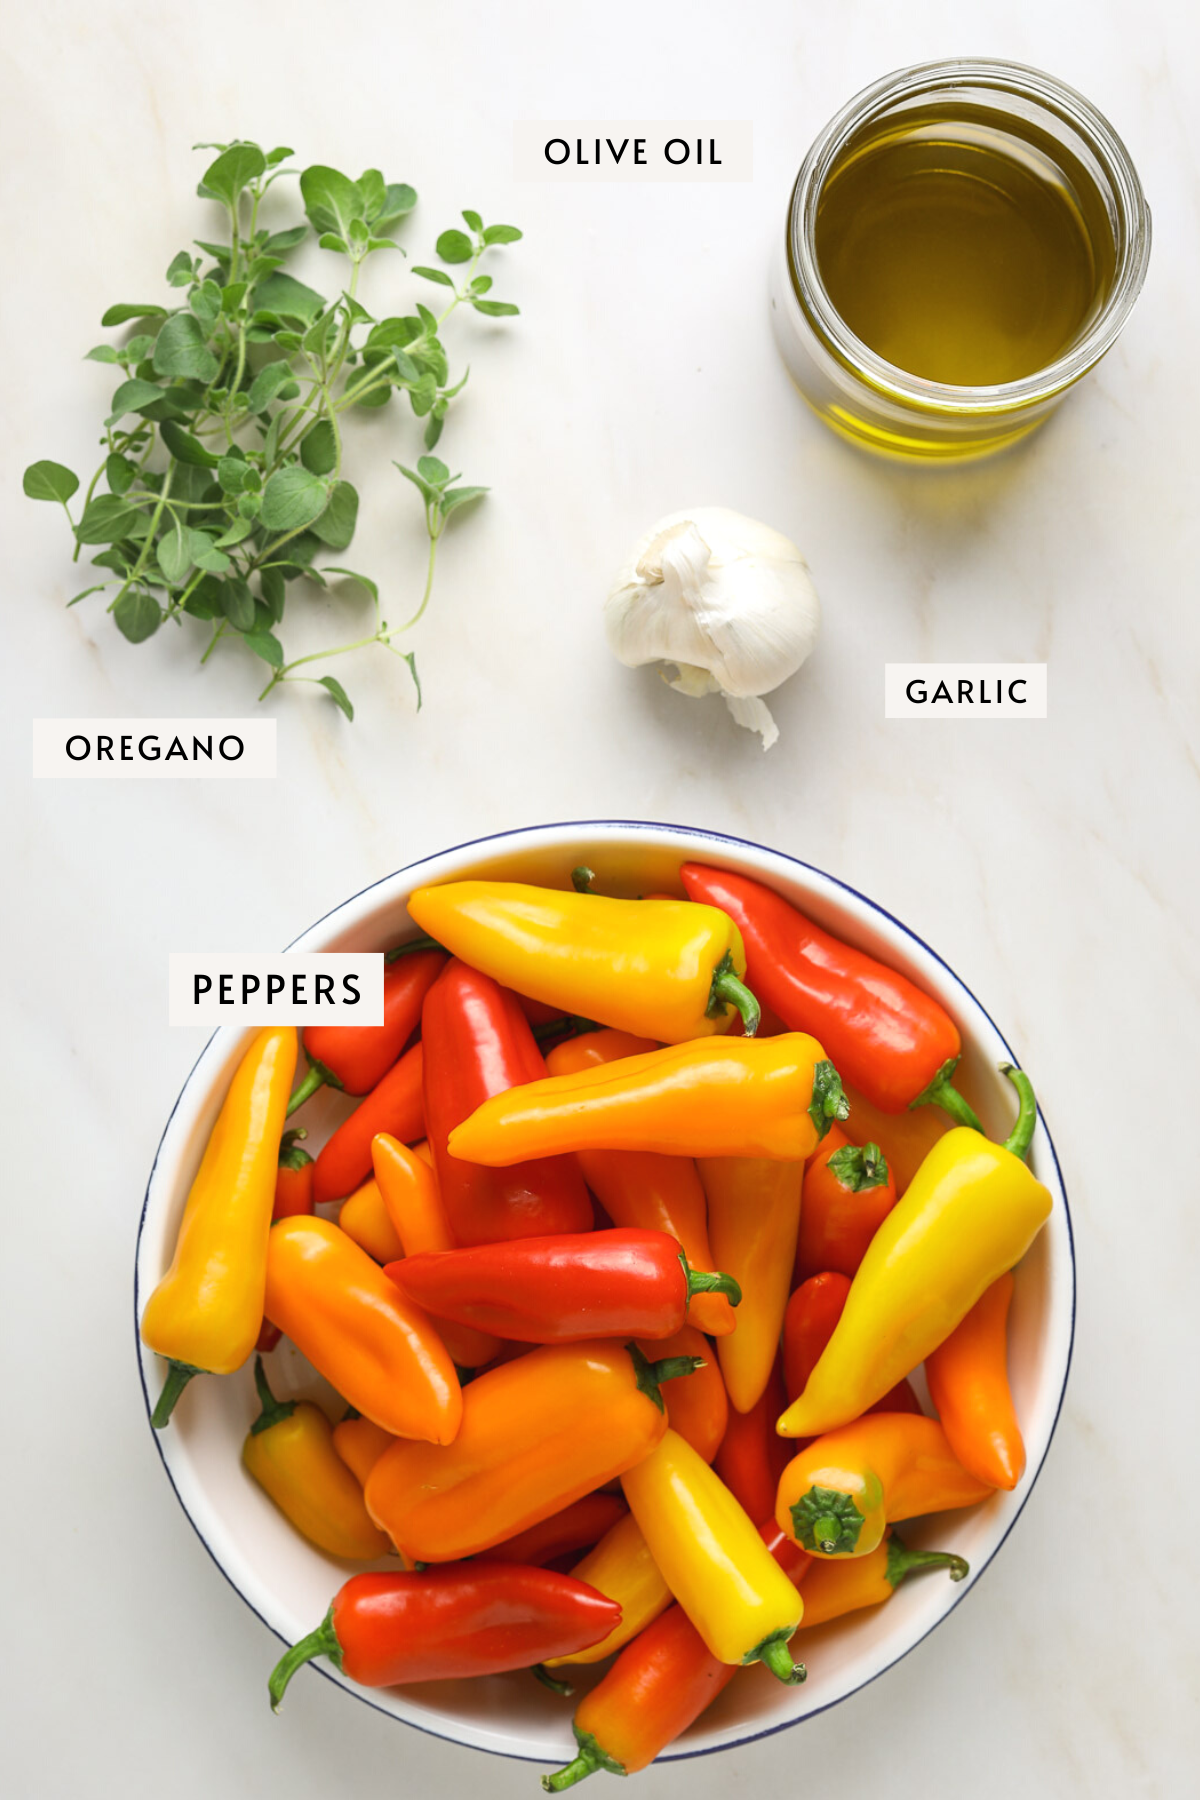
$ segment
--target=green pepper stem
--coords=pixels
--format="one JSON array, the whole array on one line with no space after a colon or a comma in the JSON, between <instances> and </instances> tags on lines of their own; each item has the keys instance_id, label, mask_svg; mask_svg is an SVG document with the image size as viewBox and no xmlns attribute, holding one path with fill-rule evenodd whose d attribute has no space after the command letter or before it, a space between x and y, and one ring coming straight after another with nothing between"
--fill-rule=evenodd
<instances>
[{"instance_id":1,"label":"green pepper stem","mask_svg":"<svg viewBox=\"0 0 1200 1800\"><path fill-rule=\"evenodd\" d=\"M1037 1121L1037 1103L1033 1087L1027 1075L1012 1064L1005 1063L1000 1065L1001 1072L1011 1081L1019 1096L1019 1112L1012 1131L1002 1147L1021 1159L1026 1157Z\"/></svg>"},{"instance_id":2,"label":"green pepper stem","mask_svg":"<svg viewBox=\"0 0 1200 1800\"><path fill-rule=\"evenodd\" d=\"M960 1555L946 1552L910 1550L894 1532L887 1542L886 1579L893 1590L912 1573L934 1568L945 1568L954 1583L963 1580L969 1573L969 1565Z\"/></svg>"},{"instance_id":3,"label":"green pepper stem","mask_svg":"<svg viewBox=\"0 0 1200 1800\"><path fill-rule=\"evenodd\" d=\"M394 948L385 953L385 964L389 965L405 956L428 950L444 950L444 946L430 936L420 936Z\"/></svg>"},{"instance_id":4,"label":"green pepper stem","mask_svg":"<svg viewBox=\"0 0 1200 1800\"><path fill-rule=\"evenodd\" d=\"M817 1063L814 1068L810 1103L806 1110L815 1127L818 1143L824 1138L832 1123L845 1120L849 1116L850 1106L837 1071L832 1062L826 1059Z\"/></svg>"},{"instance_id":5,"label":"green pepper stem","mask_svg":"<svg viewBox=\"0 0 1200 1800\"><path fill-rule=\"evenodd\" d=\"M806 1680L806 1665L794 1663L789 1647L790 1632L785 1635L777 1634L764 1641L746 1660L750 1661L760 1661L781 1681L788 1685L797 1685Z\"/></svg>"},{"instance_id":6,"label":"green pepper stem","mask_svg":"<svg viewBox=\"0 0 1200 1800\"><path fill-rule=\"evenodd\" d=\"M333 1624L333 1611L332 1606L318 1627L286 1651L272 1672L268 1686L272 1711L278 1712L285 1691L296 1670L317 1656L325 1655L339 1671L343 1669L343 1652Z\"/></svg>"},{"instance_id":7,"label":"green pepper stem","mask_svg":"<svg viewBox=\"0 0 1200 1800\"><path fill-rule=\"evenodd\" d=\"M552 1775L544 1775L541 1779L541 1784L544 1791L552 1793L565 1790L598 1771L601 1765L590 1758L582 1749L571 1763Z\"/></svg>"},{"instance_id":8,"label":"green pepper stem","mask_svg":"<svg viewBox=\"0 0 1200 1800\"><path fill-rule=\"evenodd\" d=\"M303 1081L290 1098L285 1114L288 1118L297 1110L323 1086L329 1081L328 1073L318 1062L311 1062Z\"/></svg>"},{"instance_id":9,"label":"green pepper stem","mask_svg":"<svg viewBox=\"0 0 1200 1800\"><path fill-rule=\"evenodd\" d=\"M571 882L576 893L583 894L590 894L596 877L595 871L586 865L579 865L571 871Z\"/></svg>"},{"instance_id":10,"label":"green pepper stem","mask_svg":"<svg viewBox=\"0 0 1200 1800\"><path fill-rule=\"evenodd\" d=\"M887 1184L889 1172L886 1159L877 1143L869 1143L861 1147L846 1144L829 1156L827 1167L841 1186L851 1193L859 1193Z\"/></svg>"},{"instance_id":11,"label":"green pepper stem","mask_svg":"<svg viewBox=\"0 0 1200 1800\"><path fill-rule=\"evenodd\" d=\"M625 1766L609 1755L592 1735L575 1726L575 1734L579 1748L576 1756L571 1763L554 1774L541 1777L541 1785L546 1792L560 1792L600 1770L605 1770L615 1775L625 1776L628 1772Z\"/></svg>"},{"instance_id":12,"label":"green pepper stem","mask_svg":"<svg viewBox=\"0 0 1200 1800\"><path fill-rule=\"evenodd\" d=\"M570 1698L574 1693L574 1687L565 1680L555 1677L542 1663L531 1666L531 1672L538 1682L550 1691L563 1698Z\"/></svg>"},{"instance_id":13,"label":"green pepper stem","mask_svg":"<svg viewBox=\"0 0 1200 1800\"><path fill-rule=\"evenodd\" d=\"M298 1171L314 1161L311 1155L299 1146L299 1140L307 1138L307 1128L301 1127L284 1131L280 1146L279 1166L291 1170Z\"/></svg>"},{"instance_id":14,"label":"green pepper stem","mask_svg":"<svg viewBox=\"0 0 1200 1800\"><path fill-rule=\"evenodd\" d=\"M804 1549L824 1555L848 1555L854 1553L865 1518L852 1497L842 1490L815 1484L791 1506L794 1540Z\"/></svg>"},{"instance_id":15,"label":"green pepper stem","mask_svg":"<svg viewBox=\"0 0 1200 1800\"><path fill-rule=\"evenodd\" d=\"M698 1294L717 1292L726 1295L733 1307L739 1306L742 1300L742 1290L735 1278L726 1273L695 1270L689 1264L685 1254L681 1250L679 1257L687 1285L687 1297L689 1301Z\"/></svg>"},{"instance_id":16,"label":"green pepper stem","mask_svg":"<svg viewBox=\"0 0 1200 1800\"><path fill-rule=\"evenodd\" d=\"M652 1363L635 1342L631 1341L624 1346L633 1364L637 1388L648 1397L661 1413L666 1411L660 1389L662 1382L693 1373L705 1365L704 1358L685 1356L666 1358Z\"/></svg>"},{"instance_id":17,"label":"green pepper stem","mask_svg":"<svg viewBox=\"0 0 1200 1800\"><path fill-rule=\"evenodd\" d=\"M704 1358L692 1356L675 1356L658 1360L649 1365L655 1384L660 1385L667 1381L694 1373L706 1365Z\"/></svg>"},{"instance_id":18,"label":"green pepper stem","mask_svg":"<svg viewBox=\"0 0 1200 1800\"><path fill-rule=\"evenodd\" d=\"M261 1403L261 1412L250 1428L250 1436L256 1436L290 1417L296 1409L296 1401L282 1402L274 1396L268 1384L261 1355L256 1356L254 1376L256 1389Z\"/></svg>"},{"instance_id":19,"label":"green pepper stem","mask_svg":"<svg viewBox=\"0 0 1200 1800\"><path fill-rule=\"evenodd\" d=\"M730 950L726 952L714 970L706 1011L706 1017L723 1017L728 1005L734 1006L742 1018L745 1037L750 1038L756 1034L761 1018L761 1008L755 996L738 976Z\"/></svg>"},{"instance_id":20,"label":"green pepper stem","mask_svg":"<svg viewBox=\"0 0 1200 1800\"><path fill-rule=\"evenodd\" d=\"M961 1059L955 1056L944 1063L927 1087L909 1103L909 1110L928 1104L935 1104L941 1107L958 1125L968 1127L984 1135L982 1123L974 1110L963 1096L953 1086L952 1077Z\"/></svg>"},{"instance_id":21,"label":"green pepper stem","mask_svg":"<svg viewBox=\"0 0 1200 1800\"><path fill-rule=\"evenodd\" d=\"M167 1377L151 1417L151 1425L156 1431L165 1428L171 1417L175 1406L184 1389L195 1375L201 1372L198 1368L169 1358Z\"/></svg>"}]
</instances>

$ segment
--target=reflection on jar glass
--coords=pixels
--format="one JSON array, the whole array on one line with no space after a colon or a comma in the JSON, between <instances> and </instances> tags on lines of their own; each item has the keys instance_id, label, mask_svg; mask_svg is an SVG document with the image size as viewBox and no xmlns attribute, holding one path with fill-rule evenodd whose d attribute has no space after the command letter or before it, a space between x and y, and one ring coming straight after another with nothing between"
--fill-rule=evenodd
<instances>
[{"instance_id":1,"label":"reflection on jar glass","mask_svg":"<svg viewBox=\"0 0 1200 1800\"><path fill-rule=\"evenodd\" d=\"M860 445L915 460L948 460L988 454L1017 440L1035 427L1113 344L1143 283L1150 247L1150 215L1128 152L1105 119L1078 93L1037 70L1004 62L929 63L892 75L856 97L822 132L799 171L772 276L772 321L780 351L806 399L828 424Z\"/></svg>"}]
</instances>

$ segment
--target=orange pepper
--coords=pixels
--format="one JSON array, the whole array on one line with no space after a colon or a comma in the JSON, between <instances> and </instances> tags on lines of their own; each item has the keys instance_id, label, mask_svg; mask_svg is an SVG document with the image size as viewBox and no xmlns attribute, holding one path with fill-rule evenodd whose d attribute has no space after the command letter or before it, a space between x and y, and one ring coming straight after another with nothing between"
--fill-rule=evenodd
<instances>
[{"instance_id":1,"label":"orange pepper","mask_svg":"<svg viewBox=\"0 0 1200 1800\"><path fill-rule=\"evenodd\" d=\"M705 1462L712 1463L726 1429L729 1415L728 1399L720 1370L702 1333L686 1323L677 1333L667 1339L641 1340L638 1346L649 1361L664 1357L686 1357L694 1359L701 1365L687 1379L673 1382L663 1393L669 1425L692 1445Z\"/></svg>"},{"instance_id":2,"label":"orange pepper","mask_svg":"<svg viewBox=\"0 0 1200 1800\"><path fill-rule=\"evenodd\" d=\"M332 1437L335 1450L363 1488L372 1469L379 1458L396 1440L394 1435L363 1416L355 1414L343 1419L333 1427Z\"/></svg>"},{"instance_id":3,"label":"orange pepper","mask_svg":"<svg viewBox=\"0 0 1200 1800\"><path fill-rule=\"evenodd\" d=\"M969 1573L969 1566L961 1556L939 1551L916 1551L908 1549L897 1535L889 1531L885 1540L866 1556L844 1559L817 1559L805 1575L803 1584L804 1612L800 1628L805 1631L860 1609L874 1607L890 1599L896 1588L912 1573L935 1568L946 1568L952 1581L959 1582Z\"/></svg>"},{"instance_id":4,"label":"orange pepper","mask_svg":"<svg viewBox=\"0 0 1200 1800\"><path fill-rule=\"evenodd\" d=\"M925 1369L931 1397L954 1453L966 1469L993 1487L1013 1490L1023 1474L1026 1457L1007 1376L1007 1320L1014 1287L1014 1276L1008 1271L989 1288L948 1338L926 1358Z\"/></svg>"},{"instance_id":5,"label":"orange pepper","mask_svg":"<svg viewBox=\"0 0 1200 1800\"><path fill-rule=\"evenodd\" d=\"M371 1150L376 1182L395 1248L386 1261L390 1263L424 1252L450 1250L456 1247L441 1201L436 1177L427 1143L410 1149L388 1134L380 1134L372 1141ZM437 1319L437 1329L458 1368L477 1369L492 1361L500 1350L500 1338L468 1325Z\"/></svg>"},{"instance_id":6,"label":"orange pepper","mask_svg":"<svg viewBox=\"0 0 1200 1800\"><path fill-rule=\"evenodd\" d=\"M792 1539L817 1557L864 1557L883 1540L885 1525L919 1515L973 1505L994 1491L965 1470L955 1459L941 1425L923 1415L879 1413L867 1416L812 1441L788 1465L780 1479L775 1520Z\"/></svg>"},{"instance_id":7,"label":"orange pepper","mask_svg":"<svg viewBox=\"0 0 1200 1800\"><path fill-rule=\"evenodd\" d=\"M655 1448L668 1427L659 1382L693 1369L688 1359L651 1364L635 1347L607 1339L582 1343L542 1347L479 1376L464 1389L461 1427L454 1442L440 1446L402 1442L392 1447L374 1467L365 1492L369 1512L406 1557L427 1562L445 1562L486 1550L547 1518L626 1471Z\"/></svg>"},{"instance_id":8,"label":"orange pepper","mask_svg":"<svg viewBox=\"0 0 1200 1800\"><path fill-rule=\"evenodd\" d=\"M372 1176L342 1202L337 1221L341 1229L366 1251L379 1264L395 1261L404 1254L403 1248L385 1206L380 1187L376 1179Z\"/></svg>"},{"instance_id":9,"label":"orange pepper","mask_svg":"<svg viewBox=\"0 0 1200 1800\"><path fill-rule=\"evenodd\" d=\"M803 1201L796 1255L796 1278L798 1282L820 1272L833 1271L853 1277L879 1224L896 1203L895 1182L879 1145L868 1142L861 1148L835 1124L804 1170Z\"/></svg>"},{"instance_id":10,"label":"orange pepper","mask_svg":"<svg viewBox=\"0 0 1200 1800\"><path fill-rule=\"evenodd\" d=\"M454 1364L429 1319L405 1300L365 1251L332 1222L316 1216L285 1219L271 1227L267 1256L266 1313L356 1410L397 1436L421 1438L436 1444L451 1442L462 1416L462 1395Z\"/></svg>"},{"instance_id":11,"label":"orange pepper","mask_svg":"<svg viewBox=\"0 0 1200 1800\"><path fill-rule=\"evenodd\" d=\"M833 1120L847 1117L848 1108L838 1075L816 1039L795 1031L767 1040L704 1037L567 1075L530 1081L492 1095L450 1133L450 1155L493 1168L589 1148L653 1151L668 1154L802 1161L811 1154Z\"/></svg>"},{"instance_id":12,"label":"orange pepper","mask_svg":"<svg viewBox=\"0 0 1200 1800\"><path fill-rule=\"evenodd\" d=\"M576 1155L586 1183L617 1227L659 1230L677 1238L691 1268L711 1273L715 1268L708 1236L705 1195L692 1157L634 1151L581 1149ZM550 1076L567 1075L656 1049L655 1043L610 1028L567 1040L548 1053L545 1065ZM687 1322L710 1335L726 1335L734 1330L735 1314L726 1295L715 1293L693 1295L688 1307Z\"/></svg>"},{"instance_id":13,"label":"orange pepper","mask_svg":"<svg viewBox=\"0 0 1200 1800\"><path fill-rule=\"evenodd\" d=\"M775 1362L790 1287L800 1215L804 1168L801 1162L715 1156L699 1160L699 1170L708 1200L709 1237L720 1267L737 1281L743 1292L735 1333L719 1341L718 1354L730 1402L737 1411L749 1412L762 1397Z\"/></svg>"},{"instance_id":14,"label":"orange pepper","mask_svg":"<svg viewBox=\"0 0 1200 1800\"><path fill-rule=\"evenodd\" d=\"M623 1500L615 1495L598 1492L583 1497L555 1514L492 1547L487 1553L490 1559L514 1562L529 1566L543 1566L561 1556L590 1548L628 1513Z\"/></svg>"}]
</instances>

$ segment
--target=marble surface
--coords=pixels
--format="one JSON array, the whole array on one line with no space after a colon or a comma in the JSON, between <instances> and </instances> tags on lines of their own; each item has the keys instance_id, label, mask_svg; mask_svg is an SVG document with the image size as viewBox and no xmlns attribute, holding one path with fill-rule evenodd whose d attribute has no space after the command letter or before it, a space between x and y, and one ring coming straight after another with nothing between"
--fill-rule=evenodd
<instances>
[{"instance_id":1,"label":"marble surface","mask_svg":"<svg viewBox=\"0 0 1200 1800\"><path fill-rule=\"evenodd\" d=\"M203 1035L166 1027L166 955L174 948L278 948L351 890L440 845L520 822L605 815L688 821L774 843L862 887L931 941L984 1001L1036 1076L1074 1205L1081 1294L1074 1374L1047 1469L996 1570L937 1633L880 1683L794 1734L638 1778L644 1795L714 1799L800 1786L908 1797L1184 1793L1196 1757L1195 1310L1198 1264L1193 1162L1197 957L1196 216L1194 28L1182 3L1099 4L756 4L735 16L712 0L578 8L449 0L436 7L211 2L193 10L126 0L49 0L8 20L0 102L8 270L2 308L6 610L4 986L7 1228L0 1270L9 1476L0 1493L5 1570L7 1790L15 1795L317 1796L536 1792L536 1772L409 1734L312 1679L275 1721L263 1691L274 1642L218 1576L168 1491L141 1411L130 1320L132 1252L141 1192L162 1123ZM46 783L28 779L31 716L250 712L255 672L219 655L202 675L174 632L133 650L75 590L60 518L20 500L20 469L37 455L84 465L108 388L106 372L80 362L111 299L158 295L165 263L200 228L191 142L243 134L294 144L301 156L411 180L423 197L406 239L423 253L464 203L526 228L496 287L523 307L509 329L470 322L454 341L474 379L444 438L448 457L495 494L446 544L433 607L414 638L427 698L418 718L401 665L370 655L339 668L360 709L353 727L304 690L279 702L281 775L275 784ZM1096 100L1128 141L1154 209L1155 243L1147 289L1117 350L1045 430L1010 459L958 473L907 472L868 459L825 434L784 378L765 321L765 264L793 173L812 134L848 95L890 67L957 52L1003 55L1052 69ZM757 513L804 546L826 609L819 652L777 700L782 742L766 756L714 701L689 702L607 656L597 612L610 570L654 516L705 501ZM756 175L751 186L556 188L511 180L511 123L516 117L752 117ZM1037 725L884 722L882 662L923 658L1049 661L1050 719ZM416 540L411 497L379 467L415 451L411 427L377 414L353 449L369 493L353 558L403 604ZM396 258L368 292L414 291Z\"/></svg>"}]
</instances>

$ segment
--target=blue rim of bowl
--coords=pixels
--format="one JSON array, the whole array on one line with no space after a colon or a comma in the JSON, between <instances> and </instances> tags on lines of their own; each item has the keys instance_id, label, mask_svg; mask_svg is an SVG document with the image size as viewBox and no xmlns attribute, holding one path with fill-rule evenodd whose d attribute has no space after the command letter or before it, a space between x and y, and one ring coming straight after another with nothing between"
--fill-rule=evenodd
<instances>
[{"instance_id":1,"label":"blue rim of bowl","mask_svg":"<svg viewBox=\"0 0 1200 1800\"><path fill-rule=\"evenodd\" d=\"M1018 1059L988 1011L945 959L899 918L847 882L802 859L743 838L702 828L648 820L565 820L512 828L441 849L392 871L339 902L291 941L294 945L353 902L427 862L485 846L498 847L508 841L549 831L590 830L665 833L763 853L820 877L887 920L937 962L983 1014L1014 1062ZM843 1694L799 1716L703 1748L668 1750L655 1759L660 1763L689 1760L746 1746L802 1725L850 1699L889 1672L924 1642L971 1593L1002 1549L1025 1508L1042 1471L1060 1420L1073 1358L1077 1296L1075 1245L1069 1202L1056 1148L1039 1106L1038 1117L1048 1145L1063 1198L1071 1275L1071 1321L1062 1385L1043 1454L1029 1477L1025 1493L1002 1536L964 1589L916 1640L874 1673ZM518 1752L467 1743L453 1732L399 1717L357 1687L351 1687L317 1663L310 1665L333 1685L393 1721L478 1753L552 1767L562 1757L530 1757ZM141 1352L138 1255L155 1174L169 1127L196 1070L215 1037L215 1032L200 1052L176 1098L161 1135L147 1183L135 1244L134 1297L135 1351L148 1424L155 1405L147 1388ZM184 1502L167 1461L159 1433L150 1425L153 1441L167 1478L186 1518L221 1575L271 1634L287 1643L230 1576Z\"/></svg>"}]
</instances>

